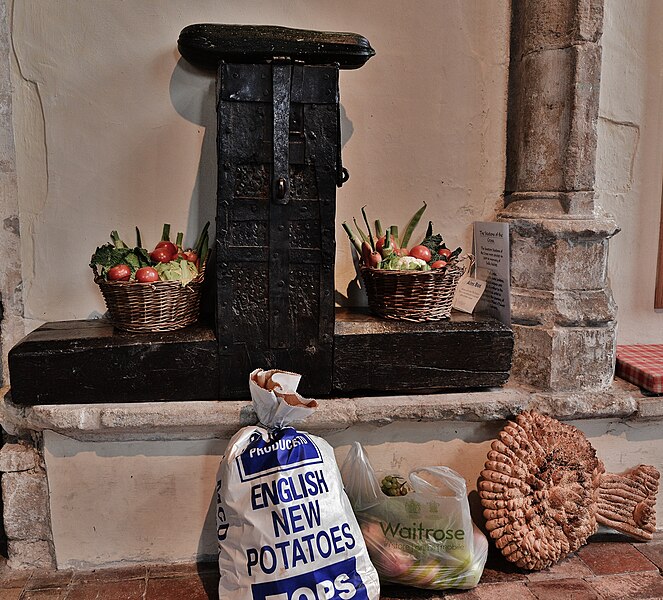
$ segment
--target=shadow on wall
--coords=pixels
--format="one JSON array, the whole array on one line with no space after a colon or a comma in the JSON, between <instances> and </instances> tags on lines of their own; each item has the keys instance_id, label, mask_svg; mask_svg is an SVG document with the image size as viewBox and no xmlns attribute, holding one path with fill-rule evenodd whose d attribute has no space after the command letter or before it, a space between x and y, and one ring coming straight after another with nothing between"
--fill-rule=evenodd
<instances>
[{"instance_id":1,"label":"shadow on wall","mask_svg":"<svg viewBox=\"0 0 663 600\"><path fill-rule=\"evenodd\" d=\"M214 74L196 68L181 57L177 63L170 80L169 92L172 104L180 116L202 128L204 132L198 171L192 192L189 207L187 239L197 239L198 234L207 221L211 221L210 234L211 243L216 239L215 226L217 188L216 118L215 83L216 78ZM214 253L215 244L210 243L211 253L206 274L203 290L202 311L204 320L212 321L214 313L214 277L210 266L215 264Z\"/></svg>"},{"instance_id":2,"label":"shadow on wall","mask_svg":"<svg viewBox=\"0 0 663 600\"><path fill-rule=\"evenodd\" d=\"M194 239L206 221L215 222L217 191L217 149L216 145L217 131L216 96L216 73L196 68L184 59L180 57L171 76L169 92L172 104L178 114L188 121L204 129L204 134L196 182L192 191L188 219L187 239ZM345 296L337 292L336 301L342 306L366 306L367 302L357 274L356 278L350 282ZM341 103L340 109L341 143L343 149L354 133L354 126ZM344 237L339 243L348 243ZM209 264L214 264L213 256Z\"/></svg>"}]
</instances>

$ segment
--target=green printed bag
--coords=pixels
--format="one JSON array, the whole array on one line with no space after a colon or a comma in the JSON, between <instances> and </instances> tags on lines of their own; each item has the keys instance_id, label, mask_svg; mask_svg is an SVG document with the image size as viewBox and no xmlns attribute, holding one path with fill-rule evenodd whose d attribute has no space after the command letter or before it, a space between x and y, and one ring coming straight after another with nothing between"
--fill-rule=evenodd
<instances>
[{"instance_id":1,"label":"green printed bag","mask_svg":"<svg viewBox=\"0 0 663 600\"><path fill-rule=\"evenodd\" d=\"M426 589L471 588L478 584L487 558L488 541L471 520L465 480L450 468L440 466L424 467L413 470L408 477L387 477L383 488L380 484L381 477L374 472L360 444L355 442L342 467L342 475L346 490L355 510L371 559L382 580Z\"/></svg>"}]
</instances>

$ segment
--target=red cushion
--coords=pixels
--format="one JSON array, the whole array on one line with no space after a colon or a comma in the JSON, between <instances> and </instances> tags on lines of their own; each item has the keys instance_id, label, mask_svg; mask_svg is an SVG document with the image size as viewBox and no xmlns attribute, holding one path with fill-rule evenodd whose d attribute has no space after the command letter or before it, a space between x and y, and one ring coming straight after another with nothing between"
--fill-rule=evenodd
<instances>
[{"instance_id":1,"label":"red cushion","mask_svg":"<svg viewBox=\"0 0 663 600\"><path fill-rule=\"evenodd\" d=\"M616 375L653 393L663 393L663 344L637 344L633 345L617 345Z\"/></svg>"}]
</instances>

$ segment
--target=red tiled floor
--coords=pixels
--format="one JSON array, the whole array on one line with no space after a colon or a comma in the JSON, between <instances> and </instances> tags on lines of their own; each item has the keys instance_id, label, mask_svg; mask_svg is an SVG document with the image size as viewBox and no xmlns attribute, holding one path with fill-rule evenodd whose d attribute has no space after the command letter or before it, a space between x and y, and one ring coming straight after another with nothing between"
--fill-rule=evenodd
<instances>
[{"instance_id":1,"label":"red tiled floor","mask_svg":"<svg viewBox=\"0 0 663 600\"><path fill-rule=\"evenodd\" d=\"M215 577L191 575L191 576L171 578L149 579L147 586L147 593L144 600L163 600L166 598L180 598L188 600L209 600L218 598L218 583Z\"/></svg>"},{"instance_id":2,"label":"red tiled floor","mask_svg":"<svg viewBox=\"0 0 663 600\"><path fill-rule=\"evenodd\" d=\"M529 591L539 600L601 600L601 598L591 585L582 579L561 579L531 582L528 586Z\"/></svg>"},{"instance_id":3,"label":"red tiled floor","mask_svg":"<svg viewBox=\"0 0 663 600\"><path fill-rule=\"evenodd\" d=\"M508 583L490 584L486 584L465 592L460 592L451 596L457 600L536 600L536 598L528 589L524 583L518 582L506 582Z\"/></svg>"},{"instance_id":4,"label":"red tiled floor","mask_svg":"<svg viewBox=\"0 0 663 600\"><path fill-rule=\"evenodd\" d=\"M38 590L24 591L19 600L64 600L67 592L67 588L49 588L51 589Z\"/></svg>"},{"instance_id":5,"label":"red tiled floor","mask_svg":"<svg viewBox=\"0 0 663 600\"><path fill-rule=\"evenodd\" d=\"M597 575L606 575L650 571L657 571L657 567L629 543L611 543L603 542L589 544L579 550L578 555L587 566Z\"/></svg>"},{"instance_id":6,"label":"red tiled floor","mask_svg":"<svg viewBox=\"0 0 663 600\"><path fill-rule=\"evenodd\" d=\"M661 600L663 597L663 579L658 572L648 572L646 573L634 573L626 575L614 575L599 577L591 582L593 588L597 590L603 600Z\"/></svg>"},{"instance_id":7,"label":"red tiled floor","mask_svg":"<svg viewBox=\"0 0 663 600\"><path fill-rule=\"evenodd\" d=\"M143 600L146 583L145 579L129 579L131 580L113 581L100 581L85 583L81 583L77 585L73 584L66 597L66 600Z\"/></svg>"},{"instance_id":8,"label":"red tiled floor","mask_svg":"<svg viewBox=\"0 0 663 600\"><path fill-rule=\"evenodd\" d=\"M4 589L8 589L21 588L21 590L34 572L31 570L15 570L9 569L3 559L0 557L0 591Z\"/></svg>"},{"instance_id":9,"label":"red tiled floor","mask_svg":"<svg viewBox=\"0 0 663 600\"><path fill-rule=\"evenodd\" d=\"M90 583L96 582L99 583L114 581L140 579L147 579L148 567L145 565L129 565L129 566L111 569L99 569L92 571L88 571L74 572L72 580L73 584Z\"/></svg>"},{"instance_id":10,"label":"red tiled floor","mask_svg":"<svg viewBox=\"0 0 663 600\"><path fill-rule=\"evenodd\" d=\"M484 584L505 582L526 581L526 571L520 569L510 562L506 560L500 552L492 546L489 551L488 558L480 582Z\"/></svg>"},{"instance_id":11,"label":"red tiled floor","mask_svg":"<svg viewBox=\"0 0 663 600\"><path fill-rule=\"evenodd\" d=\"M383 585L382 600L642 600L663 600L663 578L657 567L663 560L663 541L658 538L650 544L632 544L624 541L592 543L580 550L577 556L571 556L549 569L538 572L528 572L517 568L492 549L479 587L470 590L452 590L432 591L392 585ZM165 565L130 565L120 568L81 572L11 571L0 560L0 600L218 600L218 572L216 563Z\"/></svg>"},{"instance_id":12,"label":"red tiled floor","mask_svg":"<svg viewBox=\"0 0 663 600\"><path fill-rule=\"evenodd\" d=\"M571 555L549 568L536 572L531 572L527 573L527 579L532 582L537 581L544 581L562 578L562 579L592 577L593 573L589 567L576 555Z\"/></svg>"},{"instance_id":13,"label":"red tiled floor","mask_svg":"<svg viewBox=\"0 0 663 600\"><path fill-rule=\"evenodd\" d=\"M663 542L653 542L649 543L643 543L635 544L634 547L652 562L660 569L663 569Z\"/></svg>"},{"instance_id":14,"label":"red tiled floor","mask_svg":"<svg viewBox=\"0 0 663 600\"><path fill-rule=\"evenodd\" d=\"M35 572L25 584L25 590L38 590L56 588L66 588L72 579L73 571L47 571Z\"/></svg>"}]
</instances>

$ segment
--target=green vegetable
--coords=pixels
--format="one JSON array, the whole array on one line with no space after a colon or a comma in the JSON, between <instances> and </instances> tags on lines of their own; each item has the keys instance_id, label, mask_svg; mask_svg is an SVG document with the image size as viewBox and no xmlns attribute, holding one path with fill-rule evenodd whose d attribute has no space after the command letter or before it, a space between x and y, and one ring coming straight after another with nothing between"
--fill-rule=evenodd
<instances>
[{"instance_id":1,"label":"green vegetable","mask_svg":"<svg viewBox=\"0 0 663 600\"><path fill-rule=\"evenodd\" d=\"M92 268L96 265L101 267L101 273L104 277L110 269L115 266L121 264L126 264L132 269L132 276L140 267L149 266L153 264L145 249L138 247L131 249L120 239L116 230L110 233L113 243L106 244L97 248L91 258L90 265Z\"/></svg>"},{"instance_id":2,"label":"green vegetable","mask_svg":"<svg viewBox=\"0 0 663 600\"><path fill-rule=\"evenodd\" d=\"M198 271L194 263L183 259L179 260L176 260L165 263L158 263L155 268L159 274L161 280L170 281L180 281L183 287L185 286L198 275Z\"/></svg>"},{"instance_id":3,"label":"green vegetable","mask_svg":"<svg viewBox=\"0 0 663 600\"><path fill-rule=\"evenodd\" d=\"M356 218L353 218L353 221L356 228L362 240L363 241L369 243L369 238L367 234L360 228L356 220Z\"/></svg>"},{"instance_id":4,"label":"green vegetable","mask_svg":"<svg viewBox=\"0 0 663 600\"><path fill-rule=\"evenodd\" d=\"M363 206L361 209L362 215L368 231L369 242L371 247L371 251L375 251L375 243L371 230L367 217L365 209L367 207Z\"/></svg>"},{"instance_id":5,"label":"green vegetable","mask_svg":"<svg viewBox=\"0 0 663 600\"><path fill-rule=\"evenodd\" d=\"M442 237L440 234L436 234L428 236L422 241L421 245L425 246L431 250L432 256L429 262L429 264L438 260L443 260L449 263L458 258L462 251L460 247L456 248L449 256L441 255L438 250L447 249Z\"/></svg>"},{"instance_id":6,"label":"green vegetable","mask_svg":"<svg viewBox=\"0 0 663 600\"><path fill-rule=\"evenodd\" d=\"M353 232L347 223L348 222L343 222L342 225L351 242L360 256L362 251L361 248L361 243L358 241Z\"/></svg>"},{"instance_id":7,"label":"green vegetable","mask_svg":"<svg viewBox=\"0 0 663 600\"><path fill-rule=\"evenodd\" d=\"M375 227L376 237L379 238L384 234L384 232L382 228L381 222L378 218L378 220L375 220Z\"/></svg>"},{"instance_id":8,"label":"green vegetable","mask_svg":"<svg viewBox=\"0 0 663 600\"><path fill-rule=\"evenodd\" d=\"M431 268L424 260L409 256L399 256L395 254L391 254L389 257L382 261L380 268L387 270L418 271L429 271Z\"/></svg>"},{"instance_id":9,"label":"green vegetable","mask_svg":"<svg viewBox=\"0 0 663 600\"><path fill-rule=\"evenodd\" d=\"M424 202L422 207L413 215L405 228L405 232L401 241L401 247L407 247L411 237L421 218L428 205Z\"/></svg>"},{"instance_id":10,"label":"green vegetable","mask_svg":"<svg viewBox=\"0 0 663 600\"><path fill-rule=\"evenodd\" d=\"M121 240L117 231L113 230L110 235L111 239L113 243L116 248L128 248L128 246Z\"/></svg>"},{"instance_id":11,"label":"green vegetable","mask_svg":"<svg viewBox=\"0 0 663 600\"><path fill-rule=\"evenodd\" d=\"M406 496L410 490L408 485L403 478L397 475L389 475L384 477L381 483L381 489L384 494L388 496Z\"/></svg>"},{"instance_id":12,"label":"green vegetable","mask_svg":"<svg viewBox=\"0 0 663 600\"><path fill-rule=\"evenodd\" d=\"M170 235L170 224L164 224L163 227L162 232L162 236L161 241L170 241L169 237Z\"/></svg>"},{"instance_id":13,"label":"green vegetable","mask_svg":"<svg viewBox=\"0 0 663 600\"><path fill-rule=\"evenodd\" d=\"M210 224L208 220L205 225L201 231L194 247L194 250L199 258L199 264L202 266L205 262L207 258L208 251L209 245L209 236L208 232Z\"/></svg>"}]
</instances>

